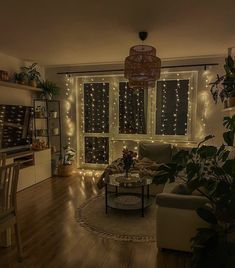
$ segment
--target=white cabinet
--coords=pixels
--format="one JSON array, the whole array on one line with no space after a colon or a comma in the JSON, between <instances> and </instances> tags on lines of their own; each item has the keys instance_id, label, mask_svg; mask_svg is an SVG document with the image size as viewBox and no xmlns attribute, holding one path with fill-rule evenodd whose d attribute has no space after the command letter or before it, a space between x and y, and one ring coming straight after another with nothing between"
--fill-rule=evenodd
<instances>
[{"instance_id":1,"label":"white cabinet","mask_svg":"<svg viewBox=\"0 0 235 268\"><path fill-rule=\"evenodd\" d=\"M19 162L21 163L21 167L19 171L19 177L17 191L19 191L31 186L46 179L51 177L51 149L44 149L46 150L38 151L31 151L18 153L7 157L6 164L10 164L15 162Z\"/></svg>"},{"instance_id":2,"label":"white cabinet","mask_svg":"<svg viewBox=\"0 0 235 268\"><path fill-rule=\"evenodd\" d=\"M51 152L49 148L48 150L46 150L35 152L34 157L35 155L35 177L36 183L37 183L51 177Z\"/></svg>"}]
</instances>

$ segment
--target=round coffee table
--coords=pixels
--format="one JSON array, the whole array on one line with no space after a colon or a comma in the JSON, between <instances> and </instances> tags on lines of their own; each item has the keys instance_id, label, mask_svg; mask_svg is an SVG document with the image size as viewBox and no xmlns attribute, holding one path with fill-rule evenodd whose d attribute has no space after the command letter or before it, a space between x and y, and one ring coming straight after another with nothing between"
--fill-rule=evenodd
<instances>
[{"instance_id":1,"label":"round coffee table","mask_svg":"<svg viewBox=\"0 0 235 268\"><path fill-rule=\"evenodd\" d=\"M155 199L149 195L149 185L152 184L152 178L148 177L140 178L138 173L130 173L126 179L124 172L123 174L113 174L109 176L109 180L105 184L105 207L106 215L108 212L108 207L116 209L125 210L141 210L141 214L144 218L144 209L151 205ZM131 192L120 192L118 188L123 188L130 189L139 188L139 192L135 193ZM115 187L115 192L108 191L108 186L112 186Z\"/></svg>"}]
</instances>

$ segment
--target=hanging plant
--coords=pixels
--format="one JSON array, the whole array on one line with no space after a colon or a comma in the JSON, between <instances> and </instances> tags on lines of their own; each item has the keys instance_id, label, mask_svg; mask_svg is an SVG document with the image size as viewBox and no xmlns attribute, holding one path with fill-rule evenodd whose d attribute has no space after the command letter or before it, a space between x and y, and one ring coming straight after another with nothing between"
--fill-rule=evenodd
<instances>
[{"instance_id":1,"label":"hanging plant","mask_svg":"<svg viewBox=\"0 0 235 268\"><path fill-rule=\"evenodd\" d=\"M209 84L213 85L211 87L211 93L216 104L217 103L219 98L220 98L223 103L225 102L225 106L228 107L235 106L235 64L234 60L230 54L225 60L224 71L225 69L225 74L221 76L217 75L217 80L212 83ZM229 100L228 102L227 104L227 100Z\"/></svg>"}]
</instances>

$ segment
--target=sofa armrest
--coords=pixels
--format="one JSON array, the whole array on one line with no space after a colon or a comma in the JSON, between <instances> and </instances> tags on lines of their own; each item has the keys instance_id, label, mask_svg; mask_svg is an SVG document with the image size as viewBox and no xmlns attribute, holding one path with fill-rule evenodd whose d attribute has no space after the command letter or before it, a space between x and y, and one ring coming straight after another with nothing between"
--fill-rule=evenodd
<instances>
[{"instance_id":1,"label":"sofa armrest","mask_svg":"<svg viewBox=\"0 0 235 268\"><path fill-rule=\"evenodd\" d=\"M164 207L175 208L183 209L187 209L194 210L200 207L202 207L207 203L209 203L208 199L206 197L200 196L188 195L184 195L168 193L161 193L156 196L156 201L157 205Z\"/></svg>"}]
</instances>

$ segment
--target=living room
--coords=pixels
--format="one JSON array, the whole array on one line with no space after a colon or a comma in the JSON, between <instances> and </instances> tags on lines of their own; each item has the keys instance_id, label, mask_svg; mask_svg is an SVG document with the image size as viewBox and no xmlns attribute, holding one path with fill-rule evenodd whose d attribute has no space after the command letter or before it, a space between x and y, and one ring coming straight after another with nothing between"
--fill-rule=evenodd
<instances>
[{"instance_id":1,"label":"living room","mask_svg":"<svg viewBox=\"0 0 235 268\"><path fill-rule=\"evenodd\" d=\"M102 268L111 267L230 267L235 267L235 242L234 238L235 222L235 151L234 147L235 121L235 37L233 23L235 6L232 0L207 2L181 0L176 3L153 1L142 2L120 1L83 2L71 0L64 3L57 1L40 1L36 3L25 1L6 1L1 4L0 89L0 267L98 267Z\"/></svg>"}]
</instances>

